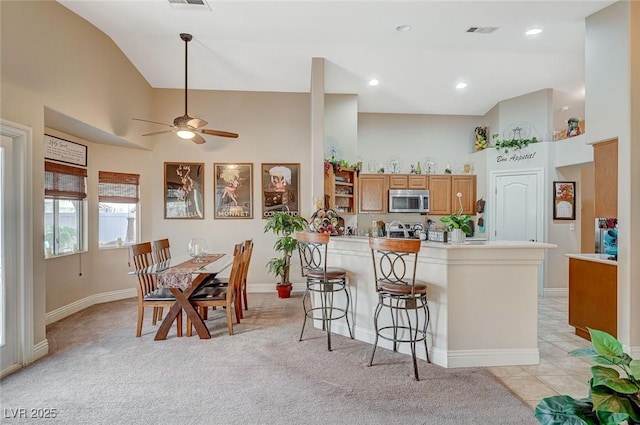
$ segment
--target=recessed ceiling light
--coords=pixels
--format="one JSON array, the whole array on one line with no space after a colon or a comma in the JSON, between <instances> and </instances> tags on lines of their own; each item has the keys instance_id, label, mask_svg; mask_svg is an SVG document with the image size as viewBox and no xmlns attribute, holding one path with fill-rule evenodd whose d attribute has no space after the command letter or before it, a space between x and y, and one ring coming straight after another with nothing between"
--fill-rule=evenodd
<instances>
[{"instance_id":1,"label":"recessed ceiling light","mask_svg":"<svg viewBox=\"0 0 640 425\"><path fill-rule=\"evenodd\" d=\"M525 33L527 35L536 35L541 33L542 31L542 29L540 28L530 28L532 29L528 29Z\"/></svg>"},{"instance_id":2,"label":"recessed ceiling light","mask_svg":"<svg viewBox=\"0 0 640 425\"><path fill-rule=\"evenodd\" d=\"M413 28L409 25L401 25L394 28L399 32L406 32L411 30Z\"/></svg>"},{"instance_id":3,"label":"recessed ceiling light","mask_svg":"<svg viewBox=\"0 0 640 425\"><path fill-rule=\"evenodd\" d=\"M458 89L463 89L467 87L467 83L465 82L461 82L456 85L457 90Z\"/></svg>"},{"instance_id":4,"label":"recessed ceiling light","mask_svg":"<svg viewBox=\"0 0 640 425\"><path fill-rule=\"evenodd\" d=\"M368 84L371 86L375 86L379 85L379 80L375 79L371 79Z\"/></svg>"}]
</instances>

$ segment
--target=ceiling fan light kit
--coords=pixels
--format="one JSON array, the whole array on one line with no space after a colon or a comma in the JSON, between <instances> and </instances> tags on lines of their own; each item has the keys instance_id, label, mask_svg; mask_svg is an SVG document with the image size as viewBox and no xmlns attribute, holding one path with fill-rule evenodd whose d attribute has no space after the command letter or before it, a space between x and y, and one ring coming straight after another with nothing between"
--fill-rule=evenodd
<instances>
[{"instance_id":1,"label":"ceiling fan light kit","mask_svg":"<svg viewBox=\"0 0 640 425\"><path fill-rule=\"evenodd\" d=\"M185 105L185 115L174 118L173 125L137 118L133 118L134 120L167 126L171 128L170 130L159 131L143 134L143 136L147 136L168 133L174 133L182 139L190 140L197 144L203 144L207 141L197 133L208 135L231 138L237 138L238 134L236 133L218 130L201 128L208 124L207 121L197 118L189 117L188 112L188 44L193 38L191 34L181 33L180 37L185 43L185 87L184 91Z\"/></svg>"}]
</instances>

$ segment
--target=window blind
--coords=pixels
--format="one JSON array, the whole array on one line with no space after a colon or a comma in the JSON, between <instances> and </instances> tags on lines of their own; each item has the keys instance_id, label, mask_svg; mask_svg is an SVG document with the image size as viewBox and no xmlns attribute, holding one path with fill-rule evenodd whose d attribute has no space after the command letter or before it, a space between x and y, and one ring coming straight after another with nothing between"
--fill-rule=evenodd
<instances>
[{"instance_id":1,"label":"window blind","mask_svg":"<svg viewBox=\"0 0 640 425\"><path fill-rule=\"evenodd\" d=\"M86 198L86 183L87 171L86 169L45 161L45 198L54 199L80 200Z\"/></svg>"},{"instance_id":2,"label":"window blind","mask_svg":"<svg viewBox=\"0 0 640 425\"><path fill-rule=\"evenodd\" d=\"M135 203L139 201L139 174L119 173L115 172L99 171L98 193L100 202Z\"/></svg>"}]
</instances>

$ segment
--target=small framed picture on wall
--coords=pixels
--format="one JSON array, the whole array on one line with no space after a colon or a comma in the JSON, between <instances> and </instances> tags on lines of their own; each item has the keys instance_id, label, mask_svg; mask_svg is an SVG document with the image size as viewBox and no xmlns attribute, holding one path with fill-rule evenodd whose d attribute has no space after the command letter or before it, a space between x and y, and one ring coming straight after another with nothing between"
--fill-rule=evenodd
<instances>
[{"instance_id":1,"label":"small framed picture on wall","mask_svg":"<svg viewBox=\"0 0 640 425\"><path fill-rule=\"evenodd\" d=\"M194 163L164 162L164 189L165 219L204 219L204 171L205 167L204 163Z\"/></svg>"},{"instance_id":2,"label":"small framed picture on wall","mask_svg":"<svg viewBox=\"0 0 640 425\"><path fill-rule=\"evenodd\" d=\"M278 212L285 212L291 215L299 215L299 187L300 163L261 163L262 189L262 218L267 219Z\"/></svg>"},{"instance_id":3,"label":"small framed picture on wall","mask_svg":"<svg viewBox=\"0 0 640 425\"><path fill-rule=\"evenodd\" d=\"M214 203L214 219L230 219L253 218L253 192L252 188L253 176L253 164L249 163L214 163L214 188L215 192Z\"/></svg>"},{"instance_id":4,"label":"small framed picture on wall","mask_svg":"<svg viewBox=\"0 0 640 425\"><path fill-rule=\"evenodd\" d=\"M576 186L575 182L553 181L554 201L553 220L576 220L576 205L575 192Z\"/></svg>"}]
</instances>

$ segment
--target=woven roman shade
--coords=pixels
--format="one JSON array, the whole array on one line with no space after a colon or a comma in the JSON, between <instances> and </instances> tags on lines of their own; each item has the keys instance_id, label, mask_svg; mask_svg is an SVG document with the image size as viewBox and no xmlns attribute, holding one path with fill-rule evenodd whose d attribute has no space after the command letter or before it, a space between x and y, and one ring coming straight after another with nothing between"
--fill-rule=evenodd
<instances>
[{"instance_id":1,"label":"woven roman shade","mask_svg":"<svg viewBox=\"0 0 640 425\"><path fill-rule=\"evenodd\" d=\"M81 200L86 198L86 183L87 171L86 169L45 161L45 198L50 199Z\"/></svg>"},{"instance_id":2,"label":"woven roman shade","mask_svg":"<svg viewBox=\"0 0 640 425\"><path fill-rule=\"evenodd\" d=\"M131 203L137 203L139 200L139 174L119 173L115 172L99 171L99 182L98 186L99 202Z\"/></svg>"}]
</instances>

